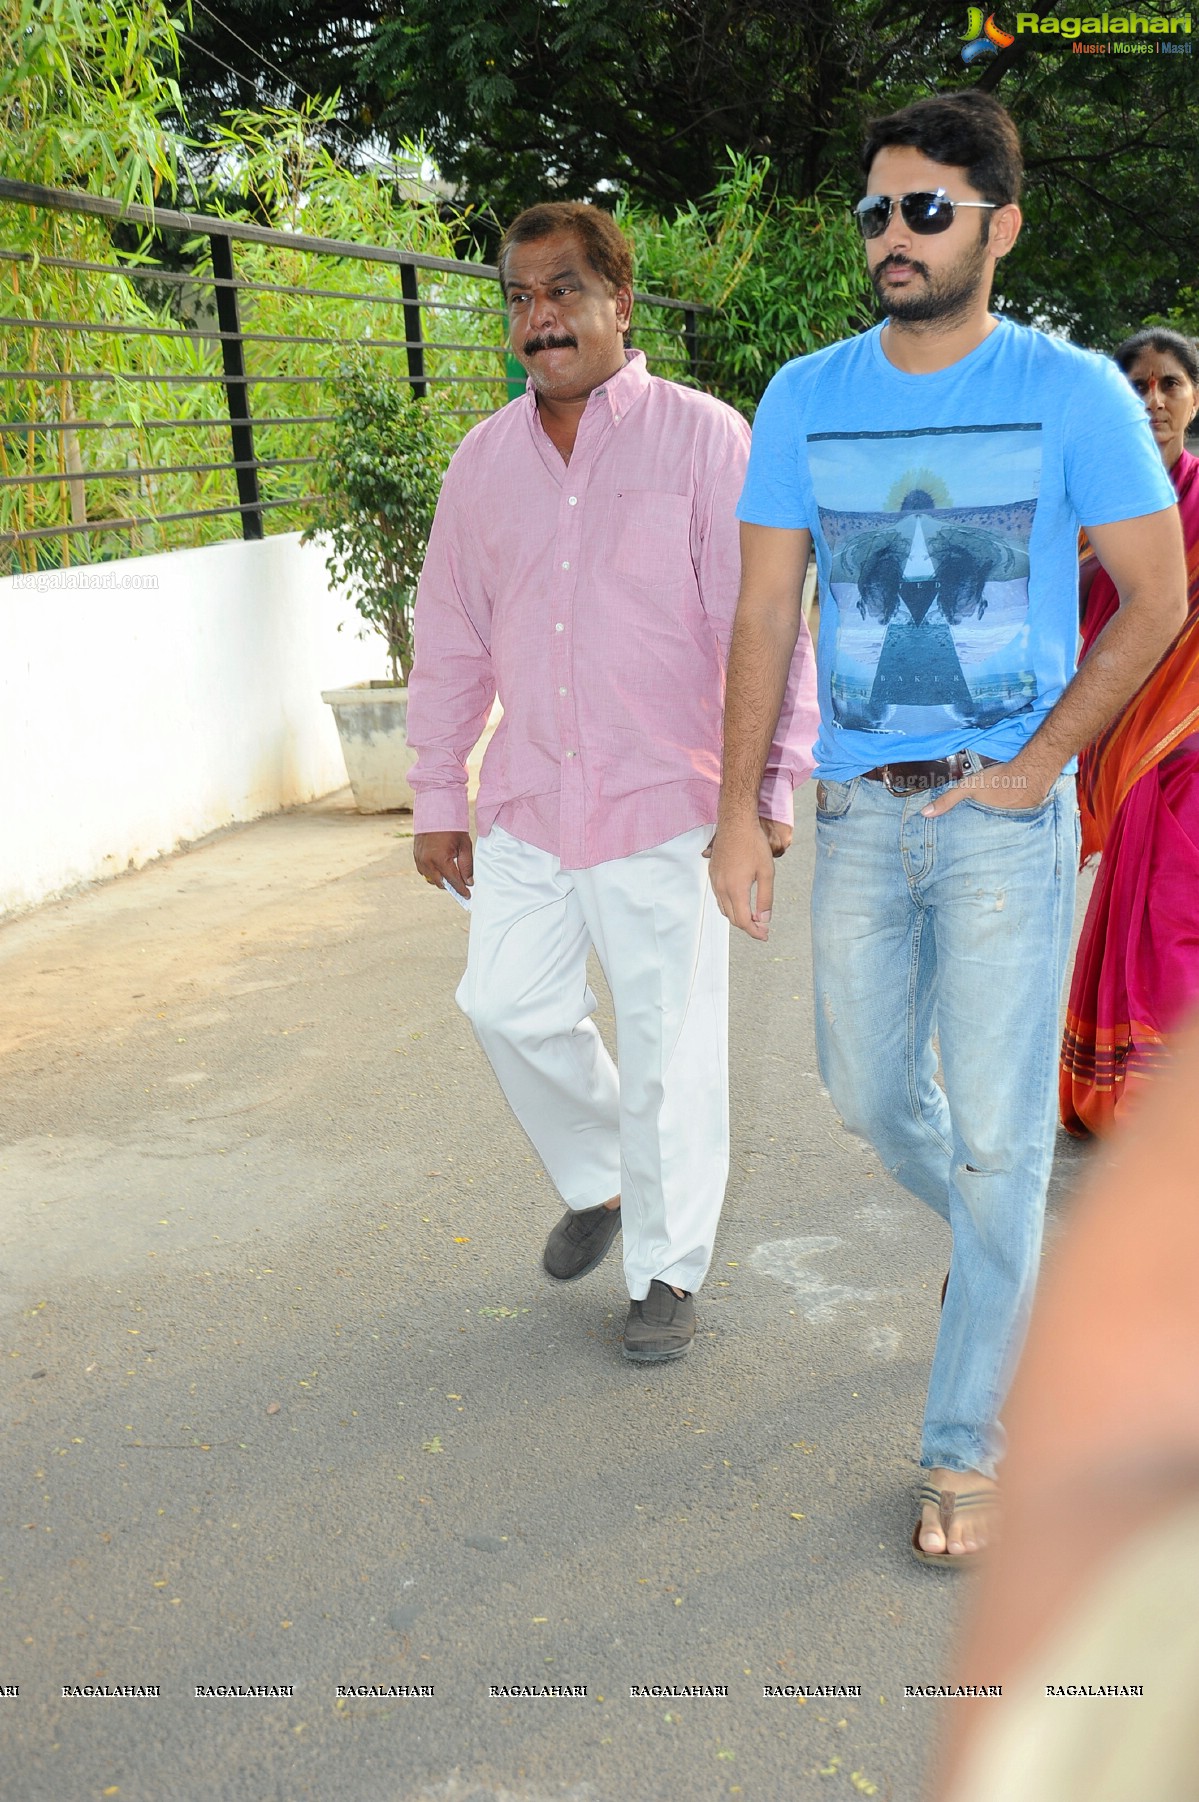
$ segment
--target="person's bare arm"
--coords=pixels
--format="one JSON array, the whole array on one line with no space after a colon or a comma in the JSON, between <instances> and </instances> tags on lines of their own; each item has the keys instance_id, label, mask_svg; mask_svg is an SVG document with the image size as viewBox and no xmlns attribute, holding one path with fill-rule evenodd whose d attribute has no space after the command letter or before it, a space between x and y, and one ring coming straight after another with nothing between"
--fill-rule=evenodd
<instances>
[{"instance_id":1,"label":"person's bare arm","mask_svg":"<svg viewBox=\"0 0 1199 1802\"><path fill-rule=\"evenodd\" d=\"M1067 762L1100 731L1141 686L1181 628L1187 609L1185 557L1176 507L1149 515L1086 529L1094 550L1120 593L1121 605L1052 710L1025 746L1009 763L984 770L947 790L922 811L929 816L942 815L971 795L996 808L1030 808L1044 800Z\"/></svg>"},{"instance_id":2,"label":"person's bare arm","mask_svg":"<svg viewBox=\"0 0 1199 1802\"><path fill-rule=\"evenodd\" d=\"M1091 588L1099 567L1097 558L1091 555L1079 564L1079 617L1080 627L1085 621Z\"/></svg>"},{"instance_id":3,"label":"person's bare arm","mask_svg":"<svg viewBox=\"0 0 1199 1802\"><path fill-rule=\"evenodd\" d=\"M767 939L773 892L773 851L758 814L759 790L781 707L802 617L802 591L811 545L810 532L741 524L742 580L729 657L724 722L724 761L717 830L711 857L711 881L721 911L737 926L759 940Z\"/></svg>"}]
</instances>

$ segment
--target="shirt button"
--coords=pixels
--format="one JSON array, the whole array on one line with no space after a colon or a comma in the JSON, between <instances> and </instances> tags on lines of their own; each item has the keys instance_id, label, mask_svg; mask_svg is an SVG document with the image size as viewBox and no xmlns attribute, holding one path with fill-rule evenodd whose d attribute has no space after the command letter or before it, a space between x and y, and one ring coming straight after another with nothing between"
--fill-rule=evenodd
<instances>
[{"instance_id":1,"label":"shirt button","mask_svg":"<svg viewBox=\"0 0 1199 1802\"><path fill-rule=\"evenodd\" d=\"M569 570L570 564L568 560L563 561L561 566L563 570Z\"/></svg>"},{"instance_id":2,"label":"shirt button","mask_svg":"<svg viewBox=\"0 0 1199 1802\"><path fill-rule=\"evenodd\" d=\"M560 696L564 696L567 694L567 690L564 686L559 688L558 692Z\"/></svg>"},{"instance_id":3,"label":"shirt button","mask_svg":"<svg viewBox=\"0 0 1199 1802\"><path fill-rule=\"evenodd\" d=\"M565 754L567 758L573 758L577 753L573 750L567 750Z\"/></svg>"},{"instance_id":4,"label":"shirt button","mask_svg":"<svg viewBox=\"0 0 1199 1802\"><path fill-rule=\"evenodd\" d=\"M555 625L555 632L562 632L564 629L564 624L561 622L557 622Z\"/></svg>"},{"instance_id":5,"label":"shirt button","mask_svg":"<svg viewBox=\"0 0 1199 1802\"><path fill-rule=\"evenodd\" d=\"M577 505L577 497L572 495L573 496L568 497L568 504L572 506Z\"/></svg>"}]
</instances>

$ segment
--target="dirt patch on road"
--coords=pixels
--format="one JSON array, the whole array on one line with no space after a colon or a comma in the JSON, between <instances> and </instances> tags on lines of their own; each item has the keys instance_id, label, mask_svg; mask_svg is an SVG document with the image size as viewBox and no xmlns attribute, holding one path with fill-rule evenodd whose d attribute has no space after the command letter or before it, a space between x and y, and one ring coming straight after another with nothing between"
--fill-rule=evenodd
<instances>
[{"instance_id":1,"label":"dirt patch on road","mask_svg":"<svg viewBox=\"0 0 1199 1802\"><path fill-rule=\"evenodd\" d=\"M369 905L350 879L374 864L396 885L397 899L419 881L408 855L412 819L406 815L361 816L346 793L217 834L141 870L24 916L0 931L0 1057L52 1043L62 1051L84 1039L101 1042L191 1001L199 1011L185 1024L202 1025L203 1007L221 993L242 994L286 981L274 968L282 952L348 933Z\"/></svg>"}]
</instances>

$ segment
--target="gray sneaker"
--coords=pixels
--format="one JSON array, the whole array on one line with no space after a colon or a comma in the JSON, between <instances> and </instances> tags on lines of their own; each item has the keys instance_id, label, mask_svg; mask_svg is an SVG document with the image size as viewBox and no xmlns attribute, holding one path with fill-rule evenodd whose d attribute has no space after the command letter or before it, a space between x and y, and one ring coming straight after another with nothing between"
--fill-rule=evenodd
<instances>
[{"instance_id":1,"label":"gray sneaker","mask_svg":"<svg viewBox=\"0 0 1199 1802\"><path fill-rule=\"evenodd\" d=\"M609 1209L602 1205L587 1209L567 1211L549 1235L543 1253L544 1268L555 1279L565 1282L585 1275L602 1261L621 1226L620 1208Z\"/></svg>"},{"instance_id":2,"label":"gray sneaker","mask_svg":"<svg viewBox=\"0 0 1199 1802\"><path fill-rule=\"evenodd\" d=\"M688 1350L695 1333L694 1297L688 1293L679 1298L669 1285L654 1278L645 1300L631 1302L623 1334L622 1354L626 1359L639 1362L659 1362L682 1356Z\"/></svg>"}]
</instances>

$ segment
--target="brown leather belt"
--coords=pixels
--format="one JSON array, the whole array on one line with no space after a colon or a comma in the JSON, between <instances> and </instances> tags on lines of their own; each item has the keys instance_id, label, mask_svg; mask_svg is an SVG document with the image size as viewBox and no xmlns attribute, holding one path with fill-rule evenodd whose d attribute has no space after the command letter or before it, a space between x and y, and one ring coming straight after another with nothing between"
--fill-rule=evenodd
<instances>
[{"instance_id":1,"label":"brown leather belt","mask_svg":"<svg viewBox=\"0 0 1199 1802\"><path fill-rule=\"evenodd\" d=\"M879 766L863 773L863 779L882 782L893 795L903 796L962 780L966 776L996 764L999 760L967 750L953 754L946 759L895 763Z\"/></svg>"}]
</instances>

